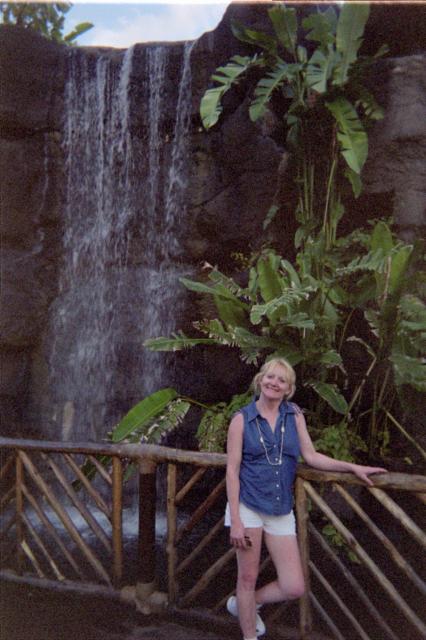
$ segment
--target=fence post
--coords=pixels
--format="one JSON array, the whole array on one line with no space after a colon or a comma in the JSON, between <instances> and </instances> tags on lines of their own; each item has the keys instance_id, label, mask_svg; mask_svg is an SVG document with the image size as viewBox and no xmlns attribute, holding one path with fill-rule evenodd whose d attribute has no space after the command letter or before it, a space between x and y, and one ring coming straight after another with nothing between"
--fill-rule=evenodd
<instances>
[{"instance_id":1,"label":"fence post","mask_svg":"<svg viewBox=\"0 0 426 640\"><path fill-rule=\"evenodd\" d=\"M116 456L113 457L112 490L112 522L113 528L112 532L113 544L113 581L116 587L120 585L122 577L123 564L122 527L122 491L123 473L121 460Z\"/></svg>"},{"instance_id":2,"label":"fence post","mask_svg":"<svg viewBox=\"0 0 426 640\"><path fill-rule=\"evenodd\" d=\"M138 554L139 564L136 592L138 599L142 601L147 599L155 590L156 584L155 531L156 501L156 464L153 460L147 459L142 459L139 463L139 525Z\"/></svg>"},{"instance_id":3,"label":"fence post","mask_svg":"<svg viewBox=\"0 0 426 640\"><path fill-rule=\"evenodd\" d=\"M18 449L16 452L16 525L17 547L17 571L18 575L22 575L23 571L24 558L22 545L24 540L22 515L23 511L23 499L22 486L24 478L24 474L22 460Z\"/></svg>"},{"instance_id":4,"label":"fence post","mask_svg":"<svg viewBox=\"0 0 426 640\"><path fill-rule=\"evenodd\" d=\"M307 638L312 630L312 615L310 601L310 587L309 564L309 548L308 527L309 519L307 495L304 486L304 482L302 478L298 477L296 481L296 505L297 521L298 539L305 582L305 592L300 599L299 609L300 617L300 630L301 638Z\"/></svg>"},{"instance_id":5,"label":"fence post","mask_svg":"<svg viewBox=\"0 0 426 640\"><path fill-rule=\"evenodd\" d=\"M169 603L173 603L177 600L178 586L176 578L176 530L177 520L176 495L177 465L168 463L167 495L167 544L168 566L168 591Z\"/></svg>"}]
</instances>

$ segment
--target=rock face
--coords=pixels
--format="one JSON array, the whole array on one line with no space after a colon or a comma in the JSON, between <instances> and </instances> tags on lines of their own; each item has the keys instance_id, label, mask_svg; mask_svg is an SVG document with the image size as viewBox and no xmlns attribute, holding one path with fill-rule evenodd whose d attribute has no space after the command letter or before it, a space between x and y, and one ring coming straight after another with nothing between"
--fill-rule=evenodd
<instances>
[{"instance_id":1,"label":"rock face","mask_svg":"<svg viewBox=\"0 0 426 640\"><path fill-rule=\"evenodd\" d=\"M0 394L3 435L40 436L47 431L39 425L53 419L48 404L52 313L70 287L61 285L66 201L66 160L64 156L65 88L69 73L68 50L30 31L2 25L0 78L1 164L2 302L0 350L3 361ZM191 52L192 92L186 158L185 218L178 232L180 248L174 263L189 274L205 260L228 272L233 268L231 252L249 252L262 242L262 223L276 188L276 173L285 153L274 137L274 123L253 124L237 95L228 97L222 122L208 135L202 130L198 112L199 101L215 68L235 53L246 53L245 46L233 39L228 25L232 16L257 29L265 23L265 9L257 5L231 5L217 29L199 38ZM371 218L371 209L381 207L376 213L393 215L406 239L420 235L425 224L426 125L424 117L426 98L426 55L407 39L401 45L400 56L378 64L375 87L386 114L370 134L370 156L364 173L365 193L360 200L360 210ZM173 360L180 389L208 401L220 400L240 390L250 379L250 372L240 366L236 354L201 350L190 356L181 353ZM146 71L150 45L135 45L129 82L131 94L129 130L134 141L136 167L141 167L140 179L134 174L135 192L140 202L146 199L146 182L147 148L150 139L149 82ZM184 56L182 43L168 45L167 72L163 87L163 110L158 131L160 156L175 138L180 74ZM146 241L138 208L130 228L126 258L127 282L143 279L142 270L154 258L158 266L162 260L141 249ZM122 352L127 353L125 365L118 357L116 374L129 394L119 392L115 411L122 413L140 397L138 388L132 388L129 363L136 344L134 337ZM113 66L122 64L123 52L116 50L81 49L81 54L95 67L100 57L108 58ZM381 38L382 20L373 11L369 42ZM184 328L190 315L187 301L176 328ZM111 273L121 270L125 267L112 260ZM69 422L70 406L60 420ZM62 429L47 433L63 437ZM415 15L409 24L419 23Z\"/></svg>"}]
</instances>

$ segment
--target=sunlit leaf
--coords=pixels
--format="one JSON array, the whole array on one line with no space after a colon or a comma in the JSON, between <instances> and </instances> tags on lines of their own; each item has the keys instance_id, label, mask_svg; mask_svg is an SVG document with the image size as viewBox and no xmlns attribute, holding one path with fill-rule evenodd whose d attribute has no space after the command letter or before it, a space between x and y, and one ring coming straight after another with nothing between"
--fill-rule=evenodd
<instances>
[{"instance_id":1,"label":"sunlit leaf","mask_svg":"<svg viewBox=\"0 0 426 640\"><path fill-rule=\"evenodd\" d=\"M118 442L124 439L136 429L138 429L162 411L164 410L168 403L178 395L175 389L170 388L166 388L160 390L145 398L129 411L118 424L112 432L112 442Z\"/></svg>"},{"instance_id":2,"label":"sunlit leaf","mask_svg":"<svg viewBox=\"0 0 426 640\"><path fill-rule=\"evenodd\" d=\"M345 399L336 386L336 385L318 381L308 383L308 386L312 387L320 397L324 400L337 412L344 415L348 413L348 407L347 403Z\"/></svg>"}]
</instances>

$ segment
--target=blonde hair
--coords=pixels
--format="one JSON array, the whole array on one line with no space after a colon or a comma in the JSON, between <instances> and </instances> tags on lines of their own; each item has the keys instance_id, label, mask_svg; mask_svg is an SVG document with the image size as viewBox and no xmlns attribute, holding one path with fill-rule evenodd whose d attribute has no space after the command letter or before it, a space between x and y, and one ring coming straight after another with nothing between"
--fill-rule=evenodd
<instances>
[{"instance_id":1,"label":"blonde hair","mask_svg":"<svg viewBox=\"0 0 426 640\"><path fill-rule=\"evenodd\" d=\"M280 366L284 369L286 373L285 377L286 381L290 386L290 391L286 397L286 399L290 399L294 394L296 390L296 375L294 370L288 361L283 358L277 357L271 359L264 363L259 371L255 376L252 383L256 394L260 394L260 383L265 374L276 366Z\"/></svg>"}]
</instances>

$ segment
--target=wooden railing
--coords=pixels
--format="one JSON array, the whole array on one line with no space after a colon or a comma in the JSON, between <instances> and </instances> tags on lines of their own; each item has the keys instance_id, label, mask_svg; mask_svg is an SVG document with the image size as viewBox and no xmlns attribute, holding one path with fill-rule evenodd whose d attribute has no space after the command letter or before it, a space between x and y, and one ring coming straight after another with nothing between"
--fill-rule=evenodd
<instances>
[{"instance_id":1,"label":"wooden railing","mask_svg":"<svg viewBox=\"0 0 426 640\"><path fill-rule=\"evenodd\" d=\"M123 476L129 462L136 463L139 474L139 533L137 560L136 590L140 598L146 598L163 580L170 605L178 608L199 607L222 615L226 600L235 590L235 550L229 547L228 533L223 526L225 455L191 452L150 445L104 445L15 440L0 438L2 497L1 566L2 576L21 575L23 581L35 575L39 580L70 584L102 584L109 590L117 590L128 581L128 569L122 546ZM420 567L426 545L426 537L416 521L426 498L426 477L393 473L375 476L373 488L366 488L351 474L321 472L301 466L296 483L296 510L299 542L307 585L306 594L296 603L265 607L267 626L299 625L301 638L309 638L314 629L338 639L366 638L426 638L426 627L423 621L425 588ZM159 479L167 482L167 576L156 576L155 534L157 471L160 464L162 468ZM260 581L270 579L272 567L266 554L261 561ZM95 482L80 470L83 466L97 472ZM85 533L74 522L71 507L84 525ZM106 456L111 459L108 466L99 463Z\"/></svg>"}]
</instances>

